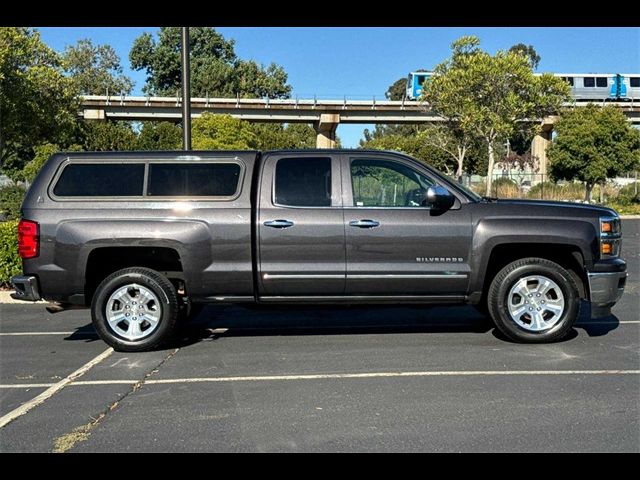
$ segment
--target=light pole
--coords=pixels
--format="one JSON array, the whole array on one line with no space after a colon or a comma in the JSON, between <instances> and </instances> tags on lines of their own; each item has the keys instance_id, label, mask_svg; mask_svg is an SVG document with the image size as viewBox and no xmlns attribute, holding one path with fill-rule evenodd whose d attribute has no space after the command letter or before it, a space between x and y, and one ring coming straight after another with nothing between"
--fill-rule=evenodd
<instances>
[{"instance_id":1,"label":"light pole","mask_svg":"<svg viewBox=\"0 0 640 480\"><path fill-rule=\"evenodd\" d=\"M191 150L191 110L190 97L190 60L189 53L190 49L189 42L189 27L182 27L181 38L181 62L182 84L182 107L183 129L183 150Z\"/></svg>"}]
</instances>

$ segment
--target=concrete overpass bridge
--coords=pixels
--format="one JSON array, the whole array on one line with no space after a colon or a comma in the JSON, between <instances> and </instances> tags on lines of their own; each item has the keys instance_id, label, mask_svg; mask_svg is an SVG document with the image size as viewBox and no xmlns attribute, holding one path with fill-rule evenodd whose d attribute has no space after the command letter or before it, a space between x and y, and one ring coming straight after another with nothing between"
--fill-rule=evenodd
<instances>
[{"instance_id":1,"label":"concrete overpass bridge","mask_svg":"<svg viewBox=\"0 0 640 480\"><path fill-rule=\"evenodd\" d=\"M356 100L281 99L203 98L191 97L191 113L193 118L198 118L205 112L230 115L236 118L252 122L301 123L313 124L317 134L317 148L334 148L336 131L339 124L412 124L440 122L443 118L430 111L428 105L416 101ZM181 97L103 96L82 96L80 115L87 120L101 120L110 119L134 121L181 121ZM542 133L534 139L531 153L539 158L541 171L546 171L546 147L550 140L555 117L544 119ZM602 105L614 105L623 110L630 122L640 125L640 103L632 102L602 102ZM587 104L582 102L567 102L564 107L579 108Z\"/></svg>"}]
</instances>

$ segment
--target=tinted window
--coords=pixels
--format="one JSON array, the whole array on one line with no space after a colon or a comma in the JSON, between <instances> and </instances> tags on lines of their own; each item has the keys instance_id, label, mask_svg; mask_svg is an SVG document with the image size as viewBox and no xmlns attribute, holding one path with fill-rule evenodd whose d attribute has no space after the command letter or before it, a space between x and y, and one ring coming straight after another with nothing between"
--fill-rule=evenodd
<instances>
[{"instance_id":1,"label":"tinted window","mask_svg":"<svg viewBox=\"0 0 640 480\"><path fill-rule=\"evenodd\" d=\"M232 196L237 192L241 167L234 163L211 163L207 164L183 163L151 163L149 167L149 175L147 195L151 196L194 197L204 196L209 197L227 197Z\"/></svg>"},{"instance_id":2,"label":"tinted window","mask_svg":"<svg viewBox=\"0 0 640 480\"><path fill-rule=\"evenodd\" d=\"M406 165L397 162L382 160L357 159L351 162L351 170L353 197L353 204L357 207L417 207L426 206L425 195L428 187L433 185L432 181Z\"/></svg>"},{"instance_id":3,"label":"tinted window","mask_svg":"<svg viewBox=\"0 0 640 480\"><path fill-rule=\"evenodd\" d=\"M276 204L291 206L324 207L331 206L331 158L288 158L279 160L276 166L275 189L275 200Z\"/></svg>"},{"instance_id":4,"label":"tinted window","mask_svg":"<svg viewBox=\"0 0 640 480\"><path fill-rule=\"evenodd\" d=\"M584 77L583 82L584 87L594 87L595 85L595 78L593 77Z\"/></svg>"},{"instance_id":5,"label":"tinted window","mask_svg":"<svg viewBox=\"0 0 640 480\"><path fill-rule=\"evenodd\" d=\"M132 196L143 196L144 164L84 164L72 163L65 167L53 191L56 196L83 197Z\"/></svg>"},{"instance_id":6,"label":"tinted window","mask_svg":"<svg viewBox=\"0 0 640 480\"><path fill-rule=\"evenodd\" d=\"M572 86L574 85L574 81L573 77L562 77L568 84Z\"/></svg>"},{"instance_id":7,"label":"tinted window","mask_svg":"<svg viewBox=\"0 0 640 480\"><path fill-rule=\"evenodd\" d=\"M640 77L630 77L630 86L633 87L640 87Z\"/></svg>"},{"instance_id":8,"label":"tinted window","mask_svg":"<svg viewBox=\"0 0 640 480\"><path fill-rule=\"evenodd\" d=\"M597 87L607 87L608 83L608 82L607 78L602 77L598 77L597 79L596 77L596 83Z\"/></svg>"}]
</instances>

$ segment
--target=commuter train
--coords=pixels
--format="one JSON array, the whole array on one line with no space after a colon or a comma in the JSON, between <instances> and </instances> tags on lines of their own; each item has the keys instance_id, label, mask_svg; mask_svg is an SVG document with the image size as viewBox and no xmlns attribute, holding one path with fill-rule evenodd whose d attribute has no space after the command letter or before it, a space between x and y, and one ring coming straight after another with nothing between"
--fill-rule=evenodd
<instances>
[{"instance_id":1,"label":"commuter train","mask_svg":"<svg viewBox=\"0 0 640 480\"><path fill-rule=\"evenodd\" d=\"M567 81L571 87L571 97L577 101L596 101L600 100L623 101L640 100L640 73L630 74L603 74L555 73L554 75ZM432 76L433 72L427 71L418 71L410 73L407 79L406 100L418 100L422 94L425 82Z\"/></svg>"}]
</instances>

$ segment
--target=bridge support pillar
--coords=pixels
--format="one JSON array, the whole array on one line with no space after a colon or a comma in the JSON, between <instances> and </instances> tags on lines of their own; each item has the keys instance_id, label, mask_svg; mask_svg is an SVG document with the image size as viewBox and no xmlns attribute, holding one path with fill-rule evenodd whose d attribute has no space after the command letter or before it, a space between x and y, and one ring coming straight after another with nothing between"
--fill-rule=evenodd
<instances>
[{"instance_id":1,"label":"bridge support pillar","mask_svg":"<svg viewBox=\"0 0 640 480\"><path fill-rule=\"evenodd\" d=\"M321 114L320 119L321 120L314 125L317 135L316 142L316 148L336 148L336 131L340 121L340 114Z\"/></svg>"},{"instance_id":2,"label":"bridge support pillar","mask_svg":"<svg viewBox=\"0 0 640 480\"><path fill-rule=\"evenodd\" d=\"M558 116L551 116L544 119L542 123L542 128L539 134L534 137L532 142L531 151L532 156L537 157L538 173L546 175L548 174L547 168L548 170L546 150L550 144L552 138L553 126L558 119Z\"/></svg>"}]
</instances>

